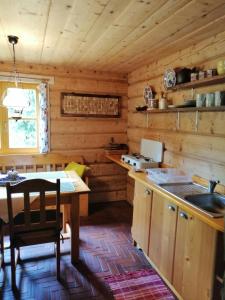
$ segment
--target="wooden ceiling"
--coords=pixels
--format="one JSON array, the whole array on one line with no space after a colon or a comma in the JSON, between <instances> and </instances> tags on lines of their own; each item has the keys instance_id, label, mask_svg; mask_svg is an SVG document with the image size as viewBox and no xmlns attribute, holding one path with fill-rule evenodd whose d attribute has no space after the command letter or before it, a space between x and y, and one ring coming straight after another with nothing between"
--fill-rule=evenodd
<instances>
[{"instance_id":1,"label":"wooden ceiling","mask_svg":"<svg viewBox=\"0 0 225 300\"><path fill-rule=\"evenodd\" d=\"M16 47L16 60L22 62L55 65L62 65L87 69L93 69L107 71L129 72L147 63L155 61L174 52L185 48L225 30L225 0L111 0L0 0L0 61L12 61L12 49L7 40L7 35L11 34L19 36L19 43Z\"/></svg>"}]
</instances>

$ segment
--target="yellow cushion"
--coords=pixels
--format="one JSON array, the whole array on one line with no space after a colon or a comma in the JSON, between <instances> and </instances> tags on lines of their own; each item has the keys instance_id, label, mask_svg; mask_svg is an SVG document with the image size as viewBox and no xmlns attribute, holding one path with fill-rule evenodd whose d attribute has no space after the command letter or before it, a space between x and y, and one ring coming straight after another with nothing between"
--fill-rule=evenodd
<instances>
[{"instance_id":1,"label":"yellow cushion","mask_svg":"<svg viewBox=\"0 0 225 300\"><path fill-rule=\"evenodd\" d=\"M66 166L65 171L74 171L81 177L83 176L84 172L85 172L87 167L86 165L82 165L74 162L71 162Z\"/></svg>"}]
</instances>

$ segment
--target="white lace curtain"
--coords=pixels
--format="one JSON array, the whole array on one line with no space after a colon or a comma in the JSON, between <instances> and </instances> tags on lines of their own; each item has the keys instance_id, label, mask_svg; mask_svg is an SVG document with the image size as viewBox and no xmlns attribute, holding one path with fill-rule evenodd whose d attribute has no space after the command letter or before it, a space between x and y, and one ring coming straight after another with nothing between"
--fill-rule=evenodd
<instances>
[{"instance_id":1,"label":"white lace curtain","mask_svg":"<svg viewBox=\"0 0 225 300\"><path fill-rule=\"evenodd\" d=\"M39 86L39 105L40 109L39 128L39 147L40 153L47 153L49 150L49 133L48 114L48 87L47 83L41 83Z\"/></svg>"}]
</instances>

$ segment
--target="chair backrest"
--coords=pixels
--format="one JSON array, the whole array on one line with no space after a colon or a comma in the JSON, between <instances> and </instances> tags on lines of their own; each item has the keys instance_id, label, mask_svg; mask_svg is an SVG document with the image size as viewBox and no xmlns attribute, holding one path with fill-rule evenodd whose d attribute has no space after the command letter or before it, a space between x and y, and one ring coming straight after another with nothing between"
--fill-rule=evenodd
<instances>
[{"instance_id":1,"label":"chair backrest","mask_svg":"<svg viewBox=\"0 0 225 300\"><path fill-rule=\"evenodd\" d=\"M55 228L60 230L60 181L58 178L56 183L50 182L46 180L42 179L33 179L29 180L25 180L15 185L6 184L7 192L7 200L9 220L10 233L13 234L18 232L47 229L48 228ZM24 221L20 224L15 224L14 220L13 211L13 204L17 199L17 197L21 197L22 195L24 202L24 209L23 213L24 217ZM55 218L48 221L46 211L46 193L50 191L49 196L56 200L54 204L56 208ZM40 210L38 210L40 218L34 222L32 222L32 214L33 212L30 207L30 201L35 198L38 198L40 202ZM15 198L12 198L12 194L21 194L19 195L15 195Z\"/></svg>"},{"instance_id":2,"label":"chair backrest","mask_svg":"<svg viewBox=\"0 0 225 300\"><path fill-rule=\"evenodd\" d=\"M47 154L25 155L0 155L0 171L3 173L7 173L8 170L14 169L20 173L34 172L51 171L57 171L64 170L67 164L73 161L84 165L84 160L83 156L79 155L64 155L57 153L49 153Z\"/></svg>"}]
</instances>

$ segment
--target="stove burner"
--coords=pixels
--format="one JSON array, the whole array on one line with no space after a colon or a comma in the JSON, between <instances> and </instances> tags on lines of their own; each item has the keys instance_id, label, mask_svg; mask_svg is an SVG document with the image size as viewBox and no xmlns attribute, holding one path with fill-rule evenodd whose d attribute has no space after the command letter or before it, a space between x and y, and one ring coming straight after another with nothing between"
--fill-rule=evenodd
<instances>
[{"instance_id":1,"label":"stove burner","mask_svg":"<svg viewBox=\"0 0 225 300\"><path fill-rule=\"evenodd\" d=\"M139 159L143 159L148 162L148 161L152 161L152 159L148 157L146 157L140 154L136 153L132 153L131 157L132 156L134 157L132 158Z\"/></svg>"}]
</instances>

